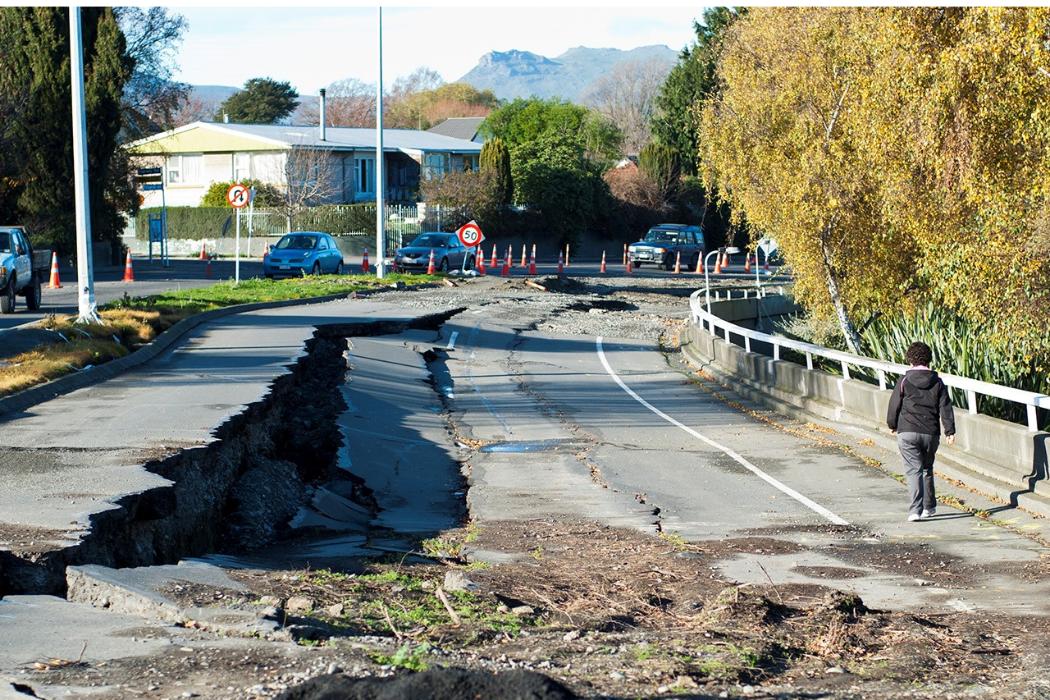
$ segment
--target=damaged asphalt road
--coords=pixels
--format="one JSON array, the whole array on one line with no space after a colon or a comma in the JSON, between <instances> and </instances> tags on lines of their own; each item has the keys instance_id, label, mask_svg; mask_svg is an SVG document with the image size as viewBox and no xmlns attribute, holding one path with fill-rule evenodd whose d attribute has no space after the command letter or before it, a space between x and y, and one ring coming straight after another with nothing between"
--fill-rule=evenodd
<instances>
[{"instance_id":1,"label":"damaged asphalt road","mask_svg":"<svg viewBox=\"0 0 1050 700\"><path fill-rule=\"evenodd\" d=\"M11 488L0 494L0 624L0 677L41 697L92 692L92 697L274 697L312 677L364 698L383 686L346 683L447 666L479 671L459 687L489 688L488 672L537 671L565 686L523 676L502 686L557 696L760 695L818 691L836 697L932 697L959 692L1040 697L1046 688L1024 671L1046 665L1043 623L1050 609L1045 549L1024 533L1023 513L1007 529L956 511L917 528L902 519L903 488L885 471L833 445L826 430L726 402L726 392L681 366L672 349L694 284L687 278L547 280L548 292L491 276L448 288L381 292L369 298L232 316L200 329L172 351L134 372L52 401L4 423L0 469ZM450 680L421 674L415 693L437 693ZM967 667L951 679L929 676L948 663Z\"/></svg>"}]
</instances>

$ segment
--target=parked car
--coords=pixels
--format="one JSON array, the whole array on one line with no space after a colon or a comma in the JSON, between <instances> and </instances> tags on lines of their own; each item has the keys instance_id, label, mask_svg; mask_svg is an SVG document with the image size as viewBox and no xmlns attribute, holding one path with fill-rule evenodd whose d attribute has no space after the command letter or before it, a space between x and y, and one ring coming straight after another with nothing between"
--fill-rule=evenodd
<instances>
[{"instance_id":1,"label":"parked car","mask_svg":"<svg viewBox=\"0 0 1050 700\"><path fill-rule=\"evenodd\" d=\"M433 250L436 270L444 272L454 269L470 270L474 268L476 257L475 249L464 247L455 233L437 232L424 232L406 246L399 248L395 251L394 263L397 268L407 270L428 268L430 254Z\"/></svg>"},{"instance_id":2,"label":"parked car","mask_svg":"<svg viewBox=\"0 0 1050 700\"><path fill-rule=\"evenodd\" d=\"M326 273L343 274L343 255L332 235L322 232L300 231L287 234L280 239L263 258L263 270L265 277L270 278L278 276L294 276Z\"/></svg>"},{"instance_id":3,"label":"parked car","mask_svg":"<svg viewBox=\"0 0 1050 700\"><path fill-rule=\"evenodd\" d=\"M681 265L686 269L695 270L699 260L704 254L706 247L703 233L700 227L670 223L651 227L642 240L629 246L628 256L634 266L645 264L661 265L667 270L672 270L679 253L681 254Z\"/></svg>"},{"instance_id":4,"label":"parked car","mask_svg":"<svg viewBox=\"0 0 1050 700\"><path fill-rule=\"evenodd\" d=\"M39 310L41 303L41 290L42 280L48 273L51 252L47 250L34 251L24 226L0 226L0 313L7 314L14 313L18 294L25 298L27 308L32 311Z\"/></svg>"}]
</instances>

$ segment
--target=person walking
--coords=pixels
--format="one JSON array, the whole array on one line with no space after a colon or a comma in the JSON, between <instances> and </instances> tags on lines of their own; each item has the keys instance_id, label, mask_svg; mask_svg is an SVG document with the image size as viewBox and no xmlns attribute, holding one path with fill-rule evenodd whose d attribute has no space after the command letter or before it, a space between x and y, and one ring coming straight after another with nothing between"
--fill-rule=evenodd
<instances>
[{"instance_id":1,"label":"person walking","mask_svg":"<svg viewBox=\"0 0 1050 700\"><path fill-rule=\"evenodd\" d=\"M951 446L955 440L954 411L947 388L935 371L931 370L932 352L927 343L915 342L910 345L905 356L910 368L893 389L888 408L887 419L888 427L897 434L898 446L904 462L910 496L908 521L917 521L935 515L936 499L933 474L933 463L938 448L942 424L946 442Z\"/></svg>"}]
</instances>

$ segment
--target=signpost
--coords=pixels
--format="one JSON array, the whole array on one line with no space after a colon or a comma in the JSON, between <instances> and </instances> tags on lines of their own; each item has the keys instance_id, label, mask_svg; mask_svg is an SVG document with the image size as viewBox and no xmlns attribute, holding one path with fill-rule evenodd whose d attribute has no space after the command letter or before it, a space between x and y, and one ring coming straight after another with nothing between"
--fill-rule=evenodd
<instances>
[{"instance_id":1,"label":"signpost","mask_svg":"<svg viewBox=\"0 0 1050 700\"><path fill-rule=\"evenodd\" d=\"M227 196L227 200L230 205L236 209L235 260L235 283L239 283L240 224L240 218L241 210L250 203L251 197L251 193L247 187L239 183L233 185L228 189Z\"/></svg>"},{"instance_id":2,"label":"signpost","mask_svg":"<svg viewBox=\"0 0 1050 700\"><path fill-rule=\"evenodd\" d=\"M456 233L461 243L467 248L473 248L479 246L484 240L484 235L479 225L473 219L457 229ZM465 266L468 255L464 255L462 264L461 271L465 272Z\"/></svg>"},{"instance_id":3,"label":"signpost","mask_svg":"<svg viewBox=\"0 0 1050 700\"><path fill-rule=\"evenodd\" d=\"M170 260L168 254L166 203L166 198L163 180L163 168L159 167L141 168L136 171L136 177L142 183L140 188L144 191L160 191L162 201L161 212L159 218L149 217L149 260L152 264L153 254L153 244L158 243L163 267L170 267Z\"/></svg>"}]
</instances>

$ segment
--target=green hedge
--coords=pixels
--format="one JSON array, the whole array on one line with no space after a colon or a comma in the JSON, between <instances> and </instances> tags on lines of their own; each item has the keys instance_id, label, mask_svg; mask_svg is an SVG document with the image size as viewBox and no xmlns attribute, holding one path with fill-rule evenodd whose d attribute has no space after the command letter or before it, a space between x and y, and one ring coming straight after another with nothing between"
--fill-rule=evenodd
<instances>
[{"instance_id":1,"label":"green hedge","mask_svg":"<svg viewBox=\"0 0 1050 700\"><path fill-rule=\"evenodd\" d=\"M336 234L364 232L375 235L375 204L361 204L357 205L324 205L307 209L298 215L293 222L293 229L304 230L317 230ZM234 213L230 207L168 207L168 234L171 239L208 239L221 237L234 235ZM255 210L253 220L254 234L259 236L282 235L288 230L284 217L279 213L266 210ZM148 240L148 222L150 213L159 214L160 208L143 208L136 219L136 237L140 240ZM247 219L242 215L242 233L246 233Z\"/></svg>"}]
</instances>

